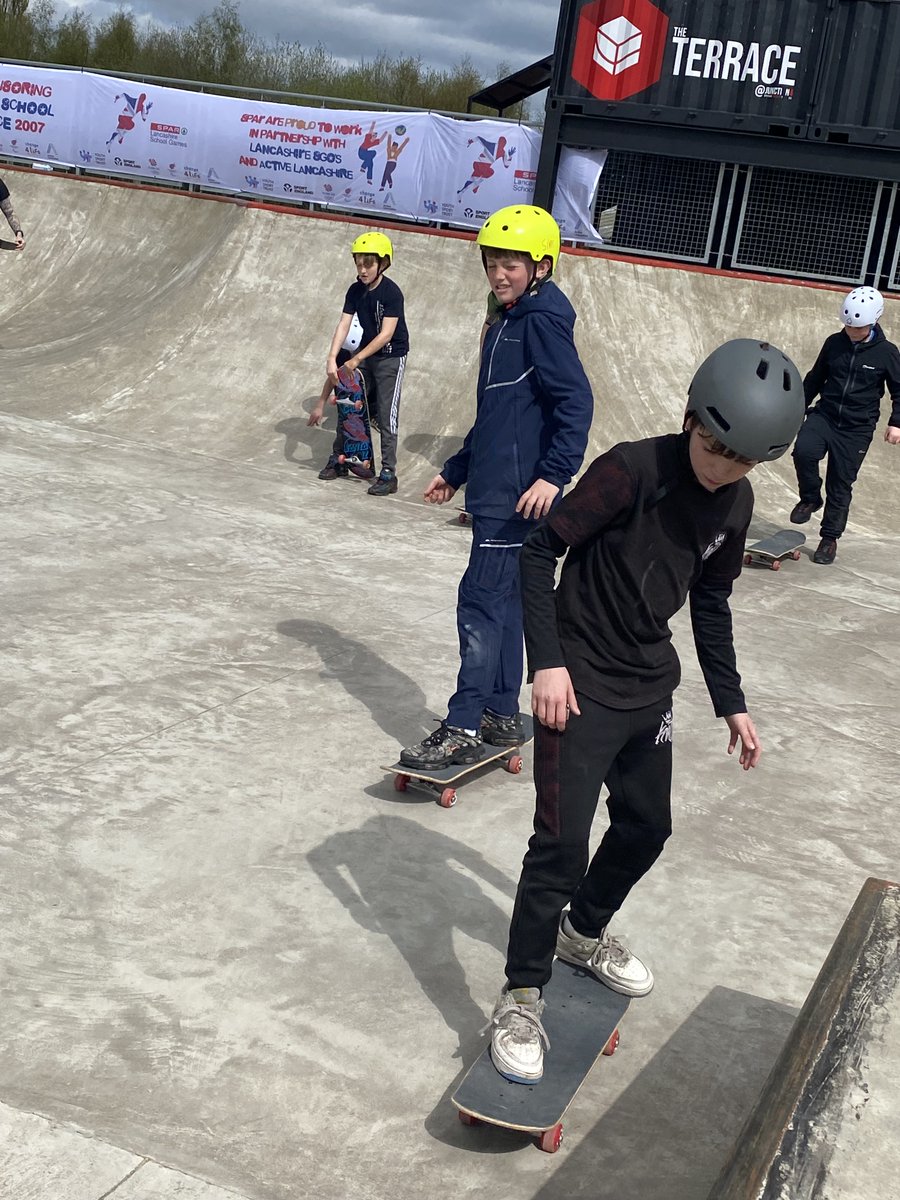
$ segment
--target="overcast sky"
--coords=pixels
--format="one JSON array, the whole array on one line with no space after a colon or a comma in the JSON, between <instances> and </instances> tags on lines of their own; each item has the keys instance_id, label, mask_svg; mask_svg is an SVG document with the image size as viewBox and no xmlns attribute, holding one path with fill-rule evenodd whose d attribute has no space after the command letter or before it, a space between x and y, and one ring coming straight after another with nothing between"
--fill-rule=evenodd
<instances>
[{"instance_id":1,"label":"overcast sky","mask_svg":"<svg viewBox=\"0 0 900 1200\"><path fill-rule=\"evenodd\" d=\"M425 65L449 69L467 54L487 81L494 81L497 63L506 63L514 71L552 52L558 13L556 0L343 0L244 0L239 9L243 25L265 41L296 41L311 47L319 43L336 56L352 60L373 56L384 49L390 56L409 54L419 57ZM132 0L121 5L117 0L87 0L77 5L70 0L57 0L57 9L80 7L98 21L121 7L164 24L188 24L215 6L215 0Z\"/></svg>"}]
</instances>

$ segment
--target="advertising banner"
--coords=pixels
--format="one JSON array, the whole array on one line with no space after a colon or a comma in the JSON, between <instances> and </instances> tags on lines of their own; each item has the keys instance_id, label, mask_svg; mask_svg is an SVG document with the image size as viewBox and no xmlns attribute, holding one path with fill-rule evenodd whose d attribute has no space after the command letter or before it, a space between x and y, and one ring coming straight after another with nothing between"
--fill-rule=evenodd
<instances>
[{"instance_id":1,"label":"advertising banner","mask_svg":"<svg viewBox=\"0 0 900 1200\"><path fill-rule=\"evenodd\" d=\"M464 121L421 112L378 113L328 109L236 99L90 73L0 65L0 153L161 182L188 184L283 201L299 200L353 212L369 212L478 228L492 211L509 204L532 201L541 139L536 129L499 121ZM573 151L562 158L556 201L565 237L595 241L590 219L604 153Z\"/></svg>"}]
</instances>

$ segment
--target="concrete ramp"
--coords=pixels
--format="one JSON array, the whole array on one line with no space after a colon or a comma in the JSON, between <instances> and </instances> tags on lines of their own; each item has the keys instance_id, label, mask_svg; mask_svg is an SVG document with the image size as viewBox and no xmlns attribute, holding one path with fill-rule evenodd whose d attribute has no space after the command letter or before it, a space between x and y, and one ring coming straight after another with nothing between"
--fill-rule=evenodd
<instances>
[{"instance_id":1,"label":"concrete ramp","mask_svg":"<svg viewBox=\"0 0 900 1200\"><path fill-rule=\"evenodd\" d=\"M0 336L11 386L1 406L7 411L238 462L314 466L327 456L329 434L306 428L306 414L323 381L326 352L353 272L348 246L364 224L267 210L228 201L10 171L9 181L30 241L24 253L0 255L7 285L0 296ZM580 314L576 338L597 399L590 456L616 442L678 428L691 372L712 347L734 336L763 336L788 351L805 373L826 334L834 330L840 291L750 280L610 259L593 254L566 253L557 276ZM401 411L401 495L414 500L445 457L456 448L472 420L478 341L487 289L472 238L426 230L391 230L396 256L392 274L406 294L412 346ZM863 471L853 509L853 527L877 532L896 524L898 454L881 442L888 406ZM783 524L794 497L793 467L787 459L754 473L760 519ZM889 304L884 327L900 336L894 302Z\"/></svg>"},{"instance_id":2,"label":"concrete ramp","mask_svg":"<svg viewBox=\"0 0 900 1200\"><path fill-rule=\"evenodd\" d=\"M900 886L869 878L845 922L753 1110L707 1200L866 1200L871 1196L892 1197L898 1194L900 1175L895 1084L900 1060Z\"/></svg>"}]
</instances>

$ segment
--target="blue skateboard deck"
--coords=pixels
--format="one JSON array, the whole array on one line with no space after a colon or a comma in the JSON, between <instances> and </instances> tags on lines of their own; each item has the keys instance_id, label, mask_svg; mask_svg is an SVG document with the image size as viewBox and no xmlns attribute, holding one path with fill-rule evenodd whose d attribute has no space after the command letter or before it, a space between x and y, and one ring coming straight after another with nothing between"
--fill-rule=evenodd
<instances>
[{"instance_id":1,"label":"blue skateboard deck","mask_svg":"<svg viewBox=\"0 0 900 1200\"><path fill-rule=\"evenodd\" d=\"M619 1041L618 1028L631 999L612 990L584 969L556 959L551 980L542 992L547 1006L541 1019L551 1045L545 1054L543 1079L532 1086L508 1082L493 1066L489 1044L451 1097L462 1122L467 1125L488 1124L534 1134L542 1150L553 1153L562 1141L562 1119L600 1055L614 1053Z\"/></svg>"},{"instance_id":2,"label":"blue skateboard deck","mask_svg":"<svg viewBox=\"0 0 900 1200\"><path fill-rule=\"evenodd\" d=\"M335 388L335 397L338 413L338 426L342 441L342 449L337 462L347 466L352 473L364 479L375 478L373 450L366 392L363 378L360 370L349 371L342 365L338 370L338 383Z\"/></svg>"}]
</instances>

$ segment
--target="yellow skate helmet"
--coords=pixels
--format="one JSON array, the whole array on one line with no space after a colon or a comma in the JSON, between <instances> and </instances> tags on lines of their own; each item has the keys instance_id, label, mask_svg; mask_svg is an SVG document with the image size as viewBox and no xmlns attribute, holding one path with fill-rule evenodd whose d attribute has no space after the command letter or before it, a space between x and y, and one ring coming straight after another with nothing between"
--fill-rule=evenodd
<instances>
[{"instance_id":1,"label":"yellow skate helmet","mask_svg":"<svg viewBox=\"0 0 900 1200\"><path fill-rule=\"evenodd\" d=\"M535 263L540 263L544 257L550 257L551 269L555 268L560 249L560 229L550 212L532 205L511 205L503 208L494 213L487 219L477 235L477 244L484 248L519 251L529 254Z\"/></svg>"},{"instance_id":2,"label":"yellow skate helmet","mask_svg":"<svg viewBox=\"0 0 900 1200\"><path fill-rule=\"evenodd\" d=\"M393 258L393 250L391 241L385 234L375 231L370 231L358 236L354 241L351 248L351 255L366 254L376 255L379 259L387 257L389 266Z\"/></svg>"}]
</instances>

